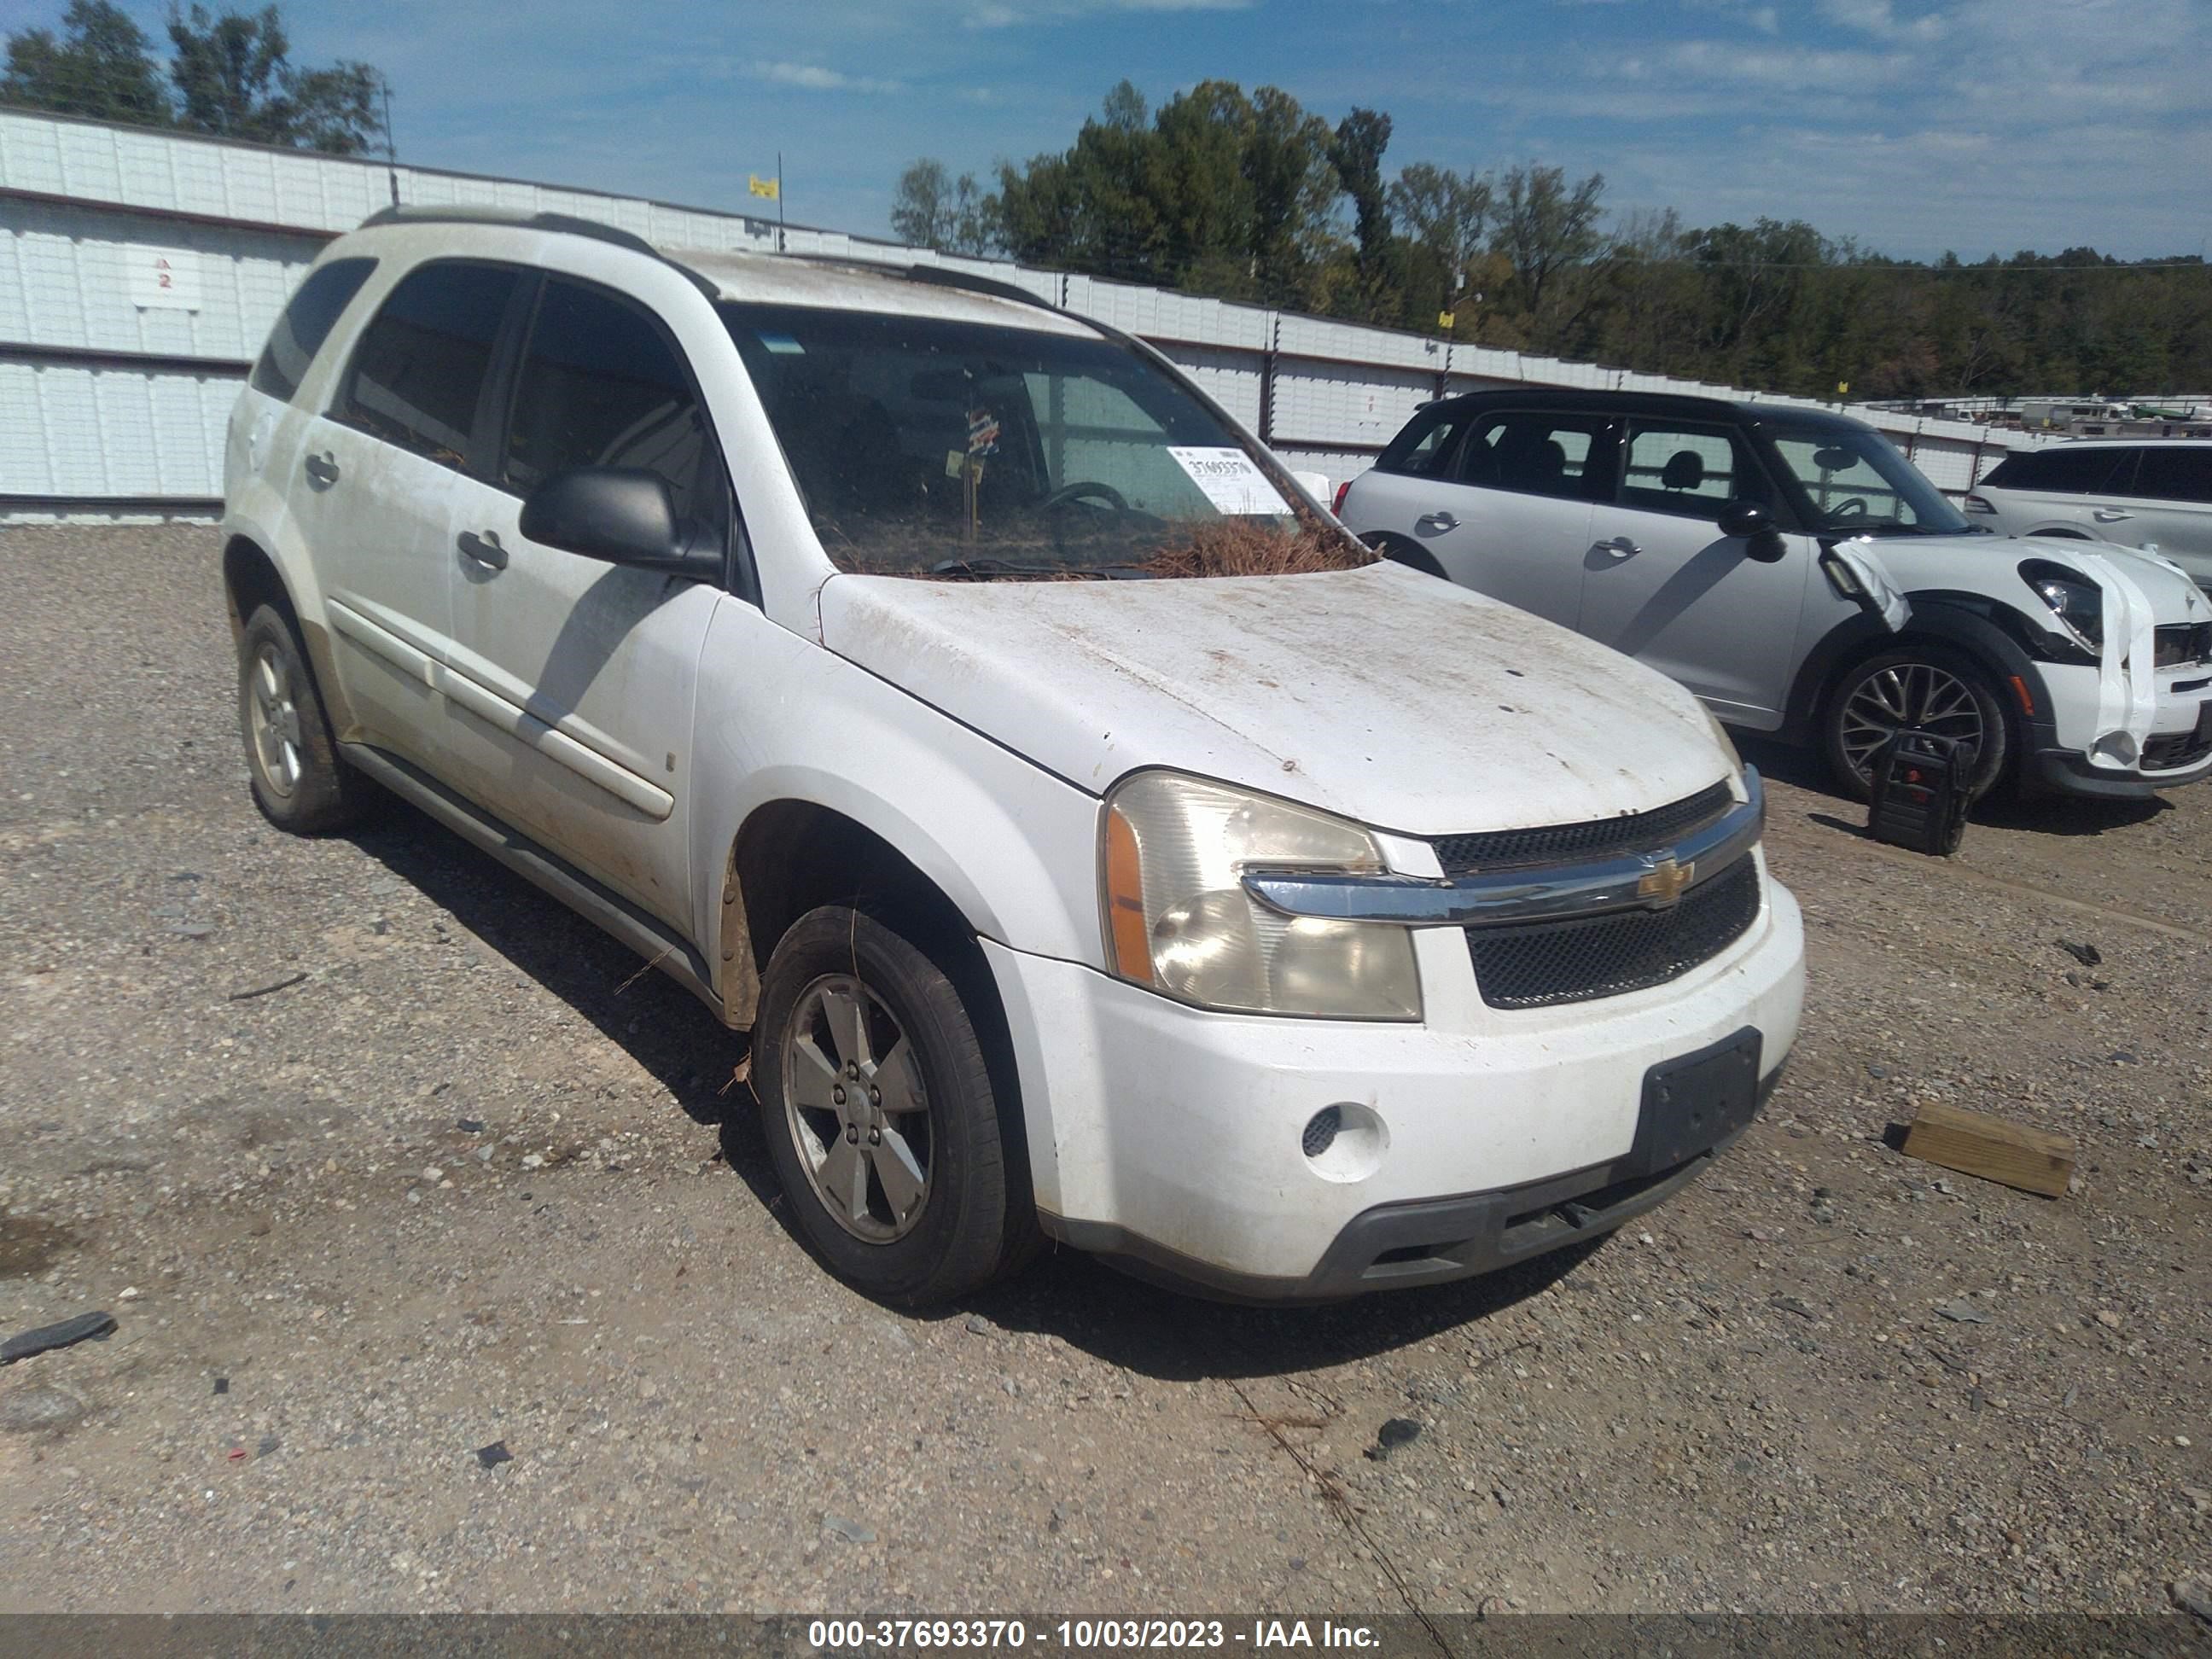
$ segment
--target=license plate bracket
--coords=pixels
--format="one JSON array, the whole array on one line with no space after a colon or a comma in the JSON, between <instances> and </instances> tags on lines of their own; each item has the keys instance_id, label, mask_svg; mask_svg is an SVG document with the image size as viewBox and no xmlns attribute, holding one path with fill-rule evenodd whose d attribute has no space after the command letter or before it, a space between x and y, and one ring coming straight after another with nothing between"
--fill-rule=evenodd
<instances>
[{"instance_id":1,"label":"license plate bracket","mask_svg":"<svg viewBox=\"0 0 2212 1659\"><path fill-rule=\"evenodd\" d=\"M1650 1067L1644 1076L1637 1133L1626 1175L1656 1175L1709 1151L1747 1127L1758 1110L1762 1036L1758 1028L1747 1026L1705 1048Z\"/></svg>"}]
</instances>

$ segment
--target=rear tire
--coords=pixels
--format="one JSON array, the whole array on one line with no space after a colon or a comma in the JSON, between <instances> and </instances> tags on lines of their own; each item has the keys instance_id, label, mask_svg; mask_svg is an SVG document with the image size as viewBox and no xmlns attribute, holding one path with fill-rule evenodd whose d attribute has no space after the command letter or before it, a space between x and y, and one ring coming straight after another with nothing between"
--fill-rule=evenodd
<instances>
[{"instance_id":1,"label":"rear tire","mask_svg":"<svg viewBox=\"0 0 2212 1659\"><path fill-rule=\"evenodd\" d=\"M343 830L360 820L370 799L373 785L340 759L317 685L293 624L273 605L256 607L246 622L239 643L240 715L254 802L270 823L290 833L308 836Z\"/></svg>"},{"instance_id":2,"label":"rear tire","mask_svg":"<svg viewBox=\"0 0 2212 1659\"><path fill-rule=\"evenodd\" d=\"M2002 778L2013 756L2012 727L1996 684L1989 672L1965 654L1934 646L1913 646L1881 653L1850 667L1838 680L1824 705L1820 724L1821 747L1832 774L1844 793L1862 802L1870 798L1871 782L1868 763L1887 735L1908 725L1973 743L1977 755L1967 785L1974 799L1989 793Z\"/></svg>"},{"instance_id":3,"label":"rear tire","mask_svg":"<svg viewBox=\"0 0 2212 1659\"><path fill-rule=\"evenodd\" d=\"M979 1033L950 975L908 939L865 913L833 904L804 915L779 942L765 972L754 1042L754 1077L764 1138L788 1205L793 1231L825 1267L866 1295L894 1305L916 1308L965 1296L1021 1262L1035 1225L1019 1172L1009 1168L996 1094Z\"/></svg>"},{"instance_id":4,"label":"rear tire","mask_svg":"<svg viewBox=\"0 0 2212 1659\"><path fill-rule=\"evenodd\" d=\"M1368 545L1385 558L1430 575L1446 580L1450 579L1437 559L1425 550L1403 538L1384 532L1377 532L1364 538Z\"/></svg>"}]
</instances>

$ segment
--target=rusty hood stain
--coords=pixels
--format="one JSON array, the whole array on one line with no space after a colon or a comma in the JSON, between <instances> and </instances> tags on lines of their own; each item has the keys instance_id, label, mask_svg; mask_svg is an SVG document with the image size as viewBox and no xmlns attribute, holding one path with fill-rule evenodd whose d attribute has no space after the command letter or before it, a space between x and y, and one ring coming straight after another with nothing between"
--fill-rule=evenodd
<instances>
[{"instance_id":1,"label":"rusty hood stain","mask_svg":"<svg viewBox=\"0 0 2212 1659\"><path fill-rule=\"evenodd\" d=\"M840 574L820 592L824 642L831 650L1080 787L1099 792L1139 767L1170 767L1307 802L1387 830L1424 836L1599 818L1650 809L1692 793L1725 775L1729 765L1693 697L1650 670L1546 621L1425 575L1386 563L1340 573L1206 580L957 582Z\"/></svg>"}]
</instances>

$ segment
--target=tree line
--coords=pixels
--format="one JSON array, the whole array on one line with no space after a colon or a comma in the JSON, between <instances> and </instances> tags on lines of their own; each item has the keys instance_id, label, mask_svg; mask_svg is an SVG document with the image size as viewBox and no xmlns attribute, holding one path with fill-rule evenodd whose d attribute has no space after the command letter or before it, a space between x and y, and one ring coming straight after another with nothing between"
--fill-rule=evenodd
<instances>
[{"instance_id":1,"label":"tree line","mask_svg":"<svg viewBox=\"0 0 2212 1659\"><path fill-rule=\"evenodd\" d=\"M1356 107L1333 126L1279 89L1209 80L1151 110L1137 88L1122 81L1065 151L998 166L993 189L925 157L904 171L895 193L891 225L902 240L957 253L1007 255L1023 263L1656 373L1805 396L1880 398L2051 392L2166 392L2212 388L2212 282L2199 255L2126 264L2083 246L1964 264L1950 254L1932 264L1892 259L1793 218L1692 228L1672 210L1607 216L1601 173L1578 178L1534 161L1467 173L1417 161L1388 173L1389 114Z\"/></svg>"},{"instance_id":2,"label":"tree line","mask_svg":"<svg viewBox=\"0 0 2212 1659\"><path fill-rule=\"evenodd\" d=\"M0 100L56 112L349 155L386 146L385 79L374 66L347 59L318 69L295 65L279 9L272 5L257 13L171 9L165 25L170 52L166 68L156 60L153 44L127 14L106 0L70 0L58 33L45 27L25 28L8 35Z\"/></svg>"}]
</instances>

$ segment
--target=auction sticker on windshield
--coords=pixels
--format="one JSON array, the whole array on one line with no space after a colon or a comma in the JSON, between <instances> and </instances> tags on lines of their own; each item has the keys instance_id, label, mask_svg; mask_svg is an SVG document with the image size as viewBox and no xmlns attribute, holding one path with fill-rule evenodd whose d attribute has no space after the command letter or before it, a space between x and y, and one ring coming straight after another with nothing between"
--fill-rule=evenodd
<instances>
[{"instance_id":1,"label":"auction sticker on windshield","mask_svg":"<svg viewBox=\"0 0 2212 1659\"><path fill-rule=\"evenodd\" d=\"M1225 515L1265 514L1279 515L1289 510L1286 501L1244 451L1232 447L1169 446L1168 453L1198 486L1212 506Z\"/></svg>"}]
</instances>

